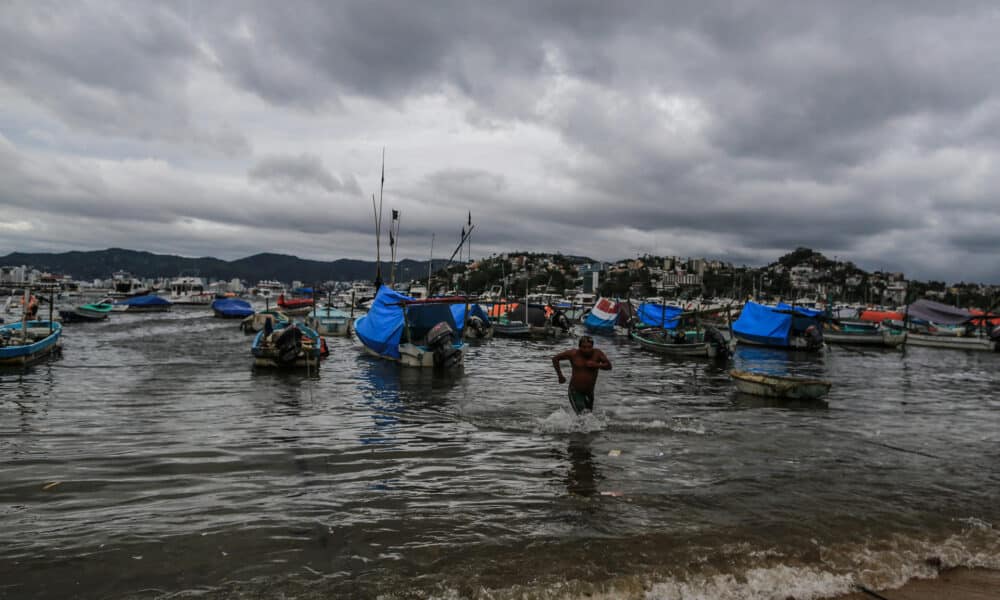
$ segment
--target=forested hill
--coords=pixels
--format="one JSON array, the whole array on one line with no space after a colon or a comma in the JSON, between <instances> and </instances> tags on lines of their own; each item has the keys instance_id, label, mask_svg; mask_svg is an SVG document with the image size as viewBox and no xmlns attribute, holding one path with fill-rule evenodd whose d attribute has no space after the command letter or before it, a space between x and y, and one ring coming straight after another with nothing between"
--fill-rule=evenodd
<instances>
[{"instance_id":1,"label":"forested hill","mask_svg":"<svg viewBox=\"0 0 1000 600\"><path fill-rule=\"evenodd\" d=\"M340 259L328 262L303 259L294 256L270 253L263 253L231 261L208 257L192 258L116 248L97 251L76 251L61 253L13 253L0 258L0 265L13 266L24 265L57 274L67 274L79 280L90 280L98 278L109 278L114 271L124 270L139 278L170 277L184 275L198 276L208 279L227 279L238 278L252 283L264 279L273 279L286 282L297 280L310 283L331 280L347 281L373 279L375 272L375 261ZM428 262L406 259L397 264L397 280L427 277ZM435 269L442 267L446 261L442 259L435 259ZM389 274L389 265L383 262L383 274L386 279Z\"/></svg>"}]
</instances>

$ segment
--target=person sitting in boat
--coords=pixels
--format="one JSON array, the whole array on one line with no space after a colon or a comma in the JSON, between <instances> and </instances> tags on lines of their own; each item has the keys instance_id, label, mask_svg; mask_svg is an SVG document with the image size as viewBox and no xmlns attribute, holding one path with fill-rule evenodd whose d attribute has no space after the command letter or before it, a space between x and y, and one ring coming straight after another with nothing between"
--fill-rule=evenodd
<instances>
[{"instance_id":1,"label":"person sitting in boat","mask_svg":"<svg viewBox=\"0 0 1000 600\"><path fill-rule=\"evenodd\" d=\"M674 343L681 344L686 343L686 332L682 329L678 329L675 333L672 338Z\"/></svg>"},{"instance_id":2,"label":"person sitting in boat","mask_svg":"<svg viewBox=\"0 0 1000 600\"><path fill-rule=\"evenodd\" d=\"M26 309L26 313L27 319L32 320L37 316L39 305L38 299L34 296L31 296Z\"/></svg>"},{"instance_id":3,"label":"person sitting in boat","mask_svg":"<svg viewBox=\"0 0 1000 600\"><path fill-rule=\"evenodd\" d=\"M552 362L560 384L566 383L566 379L561 371L560 364L561 360L567 360L571 363L572 372L568 390L568 394L571 405L576 413L580 415L584 410L592 412L594 403L594 389L596 385L598 370L611 370L612 365L602 350L594 349L593 339L589 336L582 336L579 341L577 349L567 350L553 357Z\"/></svg>"}]
</instances>

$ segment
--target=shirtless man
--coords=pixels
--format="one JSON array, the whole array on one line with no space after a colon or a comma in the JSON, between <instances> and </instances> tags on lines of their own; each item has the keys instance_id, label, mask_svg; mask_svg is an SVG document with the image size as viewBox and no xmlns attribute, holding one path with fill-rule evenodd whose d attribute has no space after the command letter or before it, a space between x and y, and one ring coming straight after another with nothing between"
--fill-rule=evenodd
<instances>
[{"instance_id":1,"label":"shirtless man","mask_svg":"<svg viewBox=\"0 0 1000 600\"><path fill-rule=\"evenodd\" d=\"M560 385L567 382L560 368L560 362L567 359L570 363L573 370L568 388L569 401L578 415L585 410L592 411L594 402L594 390L599 370L609 370L613 367L605 354L600 350L593 348L593 339L589 336L582 336L579 341L579 348L565 351L553 357L552 362L559 379Z\"/></svg>"}]
</instances>

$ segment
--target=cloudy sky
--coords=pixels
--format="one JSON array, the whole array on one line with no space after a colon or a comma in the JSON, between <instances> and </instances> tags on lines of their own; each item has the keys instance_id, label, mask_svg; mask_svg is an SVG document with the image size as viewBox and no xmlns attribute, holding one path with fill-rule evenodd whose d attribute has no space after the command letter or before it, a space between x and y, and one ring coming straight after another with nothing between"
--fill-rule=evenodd
<instances>
[{"instance_id":1,"label":"cloudy sky","mask_svg":"<svg viewBox=\"0 0 1000 600\"><path fill-rule=\"evenodd\" d=\"M426 259L436 232L435 256L450 253L471 210L474 256L517 249L571 253L611 259L646 253L715 257L753 265L766 263L801 245L874 269L905 270L911 277L1000 282L1000 6L993 2L639 2L304 1L54 2L14 0L0 4L0 253L125 248L232 259L267 250L318 259L374 258L371 194L378 194L382 148L386 148L384 205L401 210L401 256Z\"/></svg>"}]
</instances>

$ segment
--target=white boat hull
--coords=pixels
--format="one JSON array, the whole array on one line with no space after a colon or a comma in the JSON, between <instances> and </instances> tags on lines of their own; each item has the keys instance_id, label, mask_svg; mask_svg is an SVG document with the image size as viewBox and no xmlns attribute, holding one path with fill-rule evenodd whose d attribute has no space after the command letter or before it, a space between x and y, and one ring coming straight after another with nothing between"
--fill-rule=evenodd
<instances>
[{"instance_id":1,"label":"white boat hull","mask_svg":"<svg viewBox=\"0 0 1000 600\"><path fill-rule=\"evenodd\" d=\"M363 346L366 353L379 358L392 361L397 362L404 366L420 368L435 368L433 351L410 343L404 343L399 345L400 358L393 357L380 354L365 346ZM464 344L454 346L459 350L460 354L457 363L453 366L457 367L463 365L466 348Z\"/></svg>"}]
</instances>

